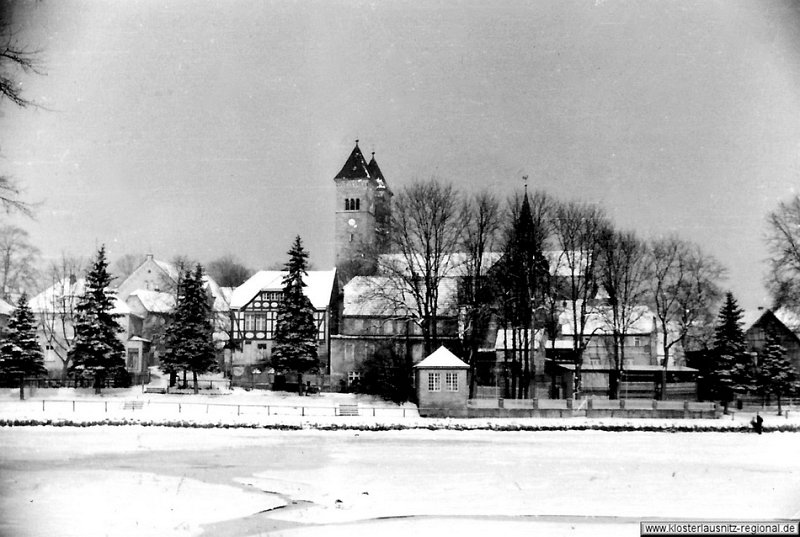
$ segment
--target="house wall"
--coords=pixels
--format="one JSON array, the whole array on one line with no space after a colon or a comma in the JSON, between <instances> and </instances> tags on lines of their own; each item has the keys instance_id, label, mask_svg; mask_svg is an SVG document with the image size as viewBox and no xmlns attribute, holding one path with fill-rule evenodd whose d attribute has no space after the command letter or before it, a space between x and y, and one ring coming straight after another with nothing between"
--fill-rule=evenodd
<instances>
[{"instance_id":1,"label":"house wall","mask_svg":"<svg viewBox=\"0 0 800 537\"><path fill-rule=\"evenodd\" d=\"M745 332L746 343L748 351L759 353L762 352L766 341L766 335L769 330L777 335L781 344L786 350L786 357L792 364L796 371L800 372L800 342L796 336L780 321L771 315L764 315Z\"/></svg>"},{"instance_id":2,"label":"house wall","mask_svg":"<svg viewBox=\"0 0 800 537\"><path fill-rule=\"evenodd\" d=\"M624 366L643 365L656 365L656 350L655 346L656 338L648 334L638 334L625 337L623 342ZM614 363L614 346L613 335L593 335L583 354L585 364L599 365L605 367L612 367Z\"/></svg>"},{"instance_id":3,"label":"house wall","mask_svg":"<svg viewBox=\"0 0 800 537\"><path fill-rule=\"evenodd\" d=\"M466 416L468 395L467 372L465 368L454 369L438 368L430 368L418 367L415 374L419 412L421 416L433 416L443 412L450 416L462 415ZM447 383L447 375L454 375L456 379L457 389L452 391ZM431 390L430 375L438 375L438 390Z\"/></svg>"},{"instance_id":4,"label":"house wall","mask_svg":"<svg viewBox=\"0 0 800 537\"><path fill-rule=\"evenodd\" d=\"M353 379L357 378L366 359L372 356L381 346L389 344L394 346L395 352L402 356L410 351L412 363L418 363L423 359L424 351L424 343L422 339L417 337L408 339L399 337L391 338L383 336L353 336L335 335L331 337L330 360L330 385L333 390L345 391L351 387Z\"/></svg>"}]
</instances>

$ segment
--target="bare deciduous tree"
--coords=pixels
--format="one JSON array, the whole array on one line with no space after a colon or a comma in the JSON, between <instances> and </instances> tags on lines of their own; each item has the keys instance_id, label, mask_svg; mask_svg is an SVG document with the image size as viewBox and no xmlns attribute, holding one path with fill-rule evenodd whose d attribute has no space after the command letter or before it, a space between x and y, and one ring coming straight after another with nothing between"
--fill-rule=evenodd
<instances>
[{"instance_id":1,"label":"bare deciduous tree","mask_svg":"<svg viewBox=\"0 0 800 537\"><path fill-rule=\"evenodd\" d=\"M461 338L468 353L468 363L470 367L470 378L469 382L470 398L474 395L476 383L476 364L479 346L491 315L490 285L487 279L487 273L494 260L494 252L498 238L501 216L500 205L496 197L488 191L482 191L465 201L463 211L465 225L460 246L465 254L462 282L459 292L461 332Z\"/></svg>"},{"instance_id":2,"label":"bare deciduous tree","mask_svg":"<svg viewBox=\"0 0 800 537\"><path fill-rule=\"evenodd\" d=\"M666 395L666 388L670 351L676 344L684 341L688 333L697 322L708 317L709 313L721 296L721 291L717 283L724 277L725 269L717 260L703 252L694 244L673 236L652 241L650 249L650 297L655 310L662 339L663 365L659 395L663 399Z\"/></svg>"},{"instance_id":3,"label":"bare deciduous tree","mask_svg":"<svg viewBox=\"0 0 800 537\"><path fill-rule=\"evenodd\" d=\"M70 364L69 355L74 336L74 322L77 311L77 305L83 290L78 283L88 263L85 259L63 255L61 259L50 266L49 273L50 286L32 300L30 306L38 321L40 333L45 341L48 351L61 361L63 378L67 377Z\"/></svg>"},{"instance_id":4,"label":"bare deciduous tree","mask_svg":"<svg viewBox=\"0 0 800 537\"><path fill-rule=\"evenodd\" d=\"M0 281L3 299L8 299L10 295L24 289L28 290L35 287L38 277L36 266L40 251L30 243L28 232L16 226L10 225L0 226Z\"/></svg>"},{"instance_id":5,"label":"bare deciduous tree","mask_svg":"<svg viewBox=\"0 0 800 537\"><path fill-rule=\"evenodd\" d=\"M646 299L649 269L646 243L638 239L634 233L607 230L602 239L601 244L598 275L600 283L607 295L607 306L599 308L599 312L612 333L612 353L614 364L609 376L609 399L619 399L620 384L625 358L625 339L632 327L640 320L647 310L642 307Z\"/></svg>"},{"instance_id":6,"label":"bare deciduous tree","mask_svg":"<svg viewBox=\"0 0 800 537\"><path fill-rule=\"evenodd\" d=\"M780 203L777 208L768 215L768 226L767 243L771 256L769 260L769 271L767 279L767 283L770 290L775 308L786 306L796 309L800 308L800 196L796 195L790 200Z\"/></svg>"},{"instance_id":7,"label":"bare deciduous tree","mask_svg":"<svg viewBox=\"0 0 800 537\"><path fill-rule=\"evenodd\" d=\"M245 266L233 255L226 255L210 262L207 266L207 273L216 281L218 285L225 287L237 287L246 281L254 272Z\"/></svg>"},{"instance_id":8,"label":"bare deciduous tree","mask_svg":"<svg viewBox=\"0 0 800 537\"><path fill-rule=\"evenodd\" d=\"M439 340L438 330L440 305L440 290L445 278L455 275L458 268L453 255L458 249L465 223L461 210L462 206L458 192L452 186L435 179L422 182L415 182L397 194L394 199L388 239L390 254L378 257L378 270L387 284L374 291L382 301L389 303L396 302L399 310L411 308L408 312L421 329L426 354L430 354Z\"/></svg>"},{"instance_id":9,"label":"bare deciduous tree","mask_svg":"<svg viewBox=\"0 0 800 537\"><path fill-rule=\"evenodd\" d=\"M581 369L583 353L593 334L586 334L587 326L591 309L590 303L595 298L598 288L597 266L600 255L600 241L606 231L611 225L603 210L595 205L575 202L568 202L560 205L555 212L554 231L554 239L559 251L556 265L564 274L564 283L562 291L566 297L571 316L573 347L576 362L575 367L575 392L580 393L582 389L582 380Z\"/></svg>"},{"instance_id":10,"label":"bare deciduous tree","mask_svg":"<svg viewBox=\"0 0 800 537\"><path fill-rule=\"evenodd\" d=\"M22 91L23 87L19 80L20 75L29 74L43 74L40 58L41 51L30 49L22 45L14 29L11 19L12 11L14 6L9 3L1 3L0 8L0 101L4 98L21 107L35 106L35 103L24 96ZM6 175L0 175L0 202L7 211L17 211L28 216L32 216L32 208L30 204L21 200L19 184L13 178Z\"/></svg>"}]
</instances>

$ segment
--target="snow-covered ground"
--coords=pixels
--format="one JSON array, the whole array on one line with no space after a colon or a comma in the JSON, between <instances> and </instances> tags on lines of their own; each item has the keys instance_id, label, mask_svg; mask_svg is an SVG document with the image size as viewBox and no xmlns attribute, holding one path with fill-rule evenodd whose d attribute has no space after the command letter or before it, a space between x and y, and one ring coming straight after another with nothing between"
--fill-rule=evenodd
<instances>
[{"instance_id":1,"label":"snow-covered ground","mask_svg":"<svg viewBox=\"0 0 800 537\"><path fill-rule=\"evenodd\" d=\"M30 427L0 428L0 536L200 535L217 536L283 535L298 537L322 535L425 535L444 532L466 535L638 535L640 519L771 519L800 517L800 434L676 433L574 431L558 432L432 431L289 431L238 429L179 429L132 426L76 428Z\"/></svg>"},{"instance_id":2,"label":"snow-covered ground","mask_svg":"<svg viewBox=\"0 0 800 537\"><path fill-rule=\"evenodd\" d=\"M178 395L145 393L140 386L128 389L106 389L101 396L95 395L92 389L38 389L23 401L19 400L17 391L9 389L0 390L0 420L51 420L76 424L87 423L92 424L105 421L173 425L332 427L462 428L467 429L498 428L554 428L611 427L665 429L669 428L730 430L734 428L747 428L755 412L736 412L718 419L691 420L675 419L597 418L432 419L422 419L413 404L397 405L371 397L352 394L329 393L304 396L282 392L236 389L223 392ZM792 427L800 430L800 410L792 409L781 417L772 412L762 412L766 428ZM359 416L338 416L339 405L355 405L359 406Z\"/></svg>"}]
</instances>

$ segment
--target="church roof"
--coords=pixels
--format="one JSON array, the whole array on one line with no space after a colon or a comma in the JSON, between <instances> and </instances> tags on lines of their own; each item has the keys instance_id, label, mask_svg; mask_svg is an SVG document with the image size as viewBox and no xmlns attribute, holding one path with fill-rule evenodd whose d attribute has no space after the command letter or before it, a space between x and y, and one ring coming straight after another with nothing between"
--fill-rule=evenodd
<instances>
[{"instance_id":1,"label":"church roof","mask_svg":"<svg viewBox=\"0 0 800 537\"><path fill-rule=\"evenodd\" d=\"M435 368L458 369L468 369L469 365L462 361L444 346L440 346L436 351L414 366L416 368Z\"/></svg>"},{"instance_id":2,"label":"church roof","mask_svg":"<svg viewBox=\"0 0 800 537\"><path fill-rule=\"evenodd\" d=\"M372 178L376 181L378 189L388 189L385 178L374 156L374 151L372 157L368 165L368 170Z\"/></svg>"},{"instance_id":3,"label":"church roof","mask_svg":"<svg viewBox=\"0 0 800 537\"><path fill-rule=\"evenodd\" d=\"M371 178L369 166L362 153L356 140L356 144L352 152L340 172L336 175L335 179L348 179Z\"/></svg>"}]
</instances>

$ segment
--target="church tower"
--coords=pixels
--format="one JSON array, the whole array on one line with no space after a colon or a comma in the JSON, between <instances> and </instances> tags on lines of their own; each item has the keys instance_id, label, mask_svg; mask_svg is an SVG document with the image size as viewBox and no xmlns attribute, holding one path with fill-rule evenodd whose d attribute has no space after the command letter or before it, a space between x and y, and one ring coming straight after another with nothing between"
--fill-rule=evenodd
<instances>
[{"instance_id":1,"label":"church tower","mask_svg":"<svg viewBox=\"0 0 800 537\"><path fill-rule=\"evenodd\" d=\"M356 141L356 145L341 170L334 178L336 186L335 246L336 254L336 265L344 282L356 275L367 275L375 272L376 255L386 250L386 240L391 208L391 192L373 155L371 160L368 164Z\"/></svg>"}]
</instances>

